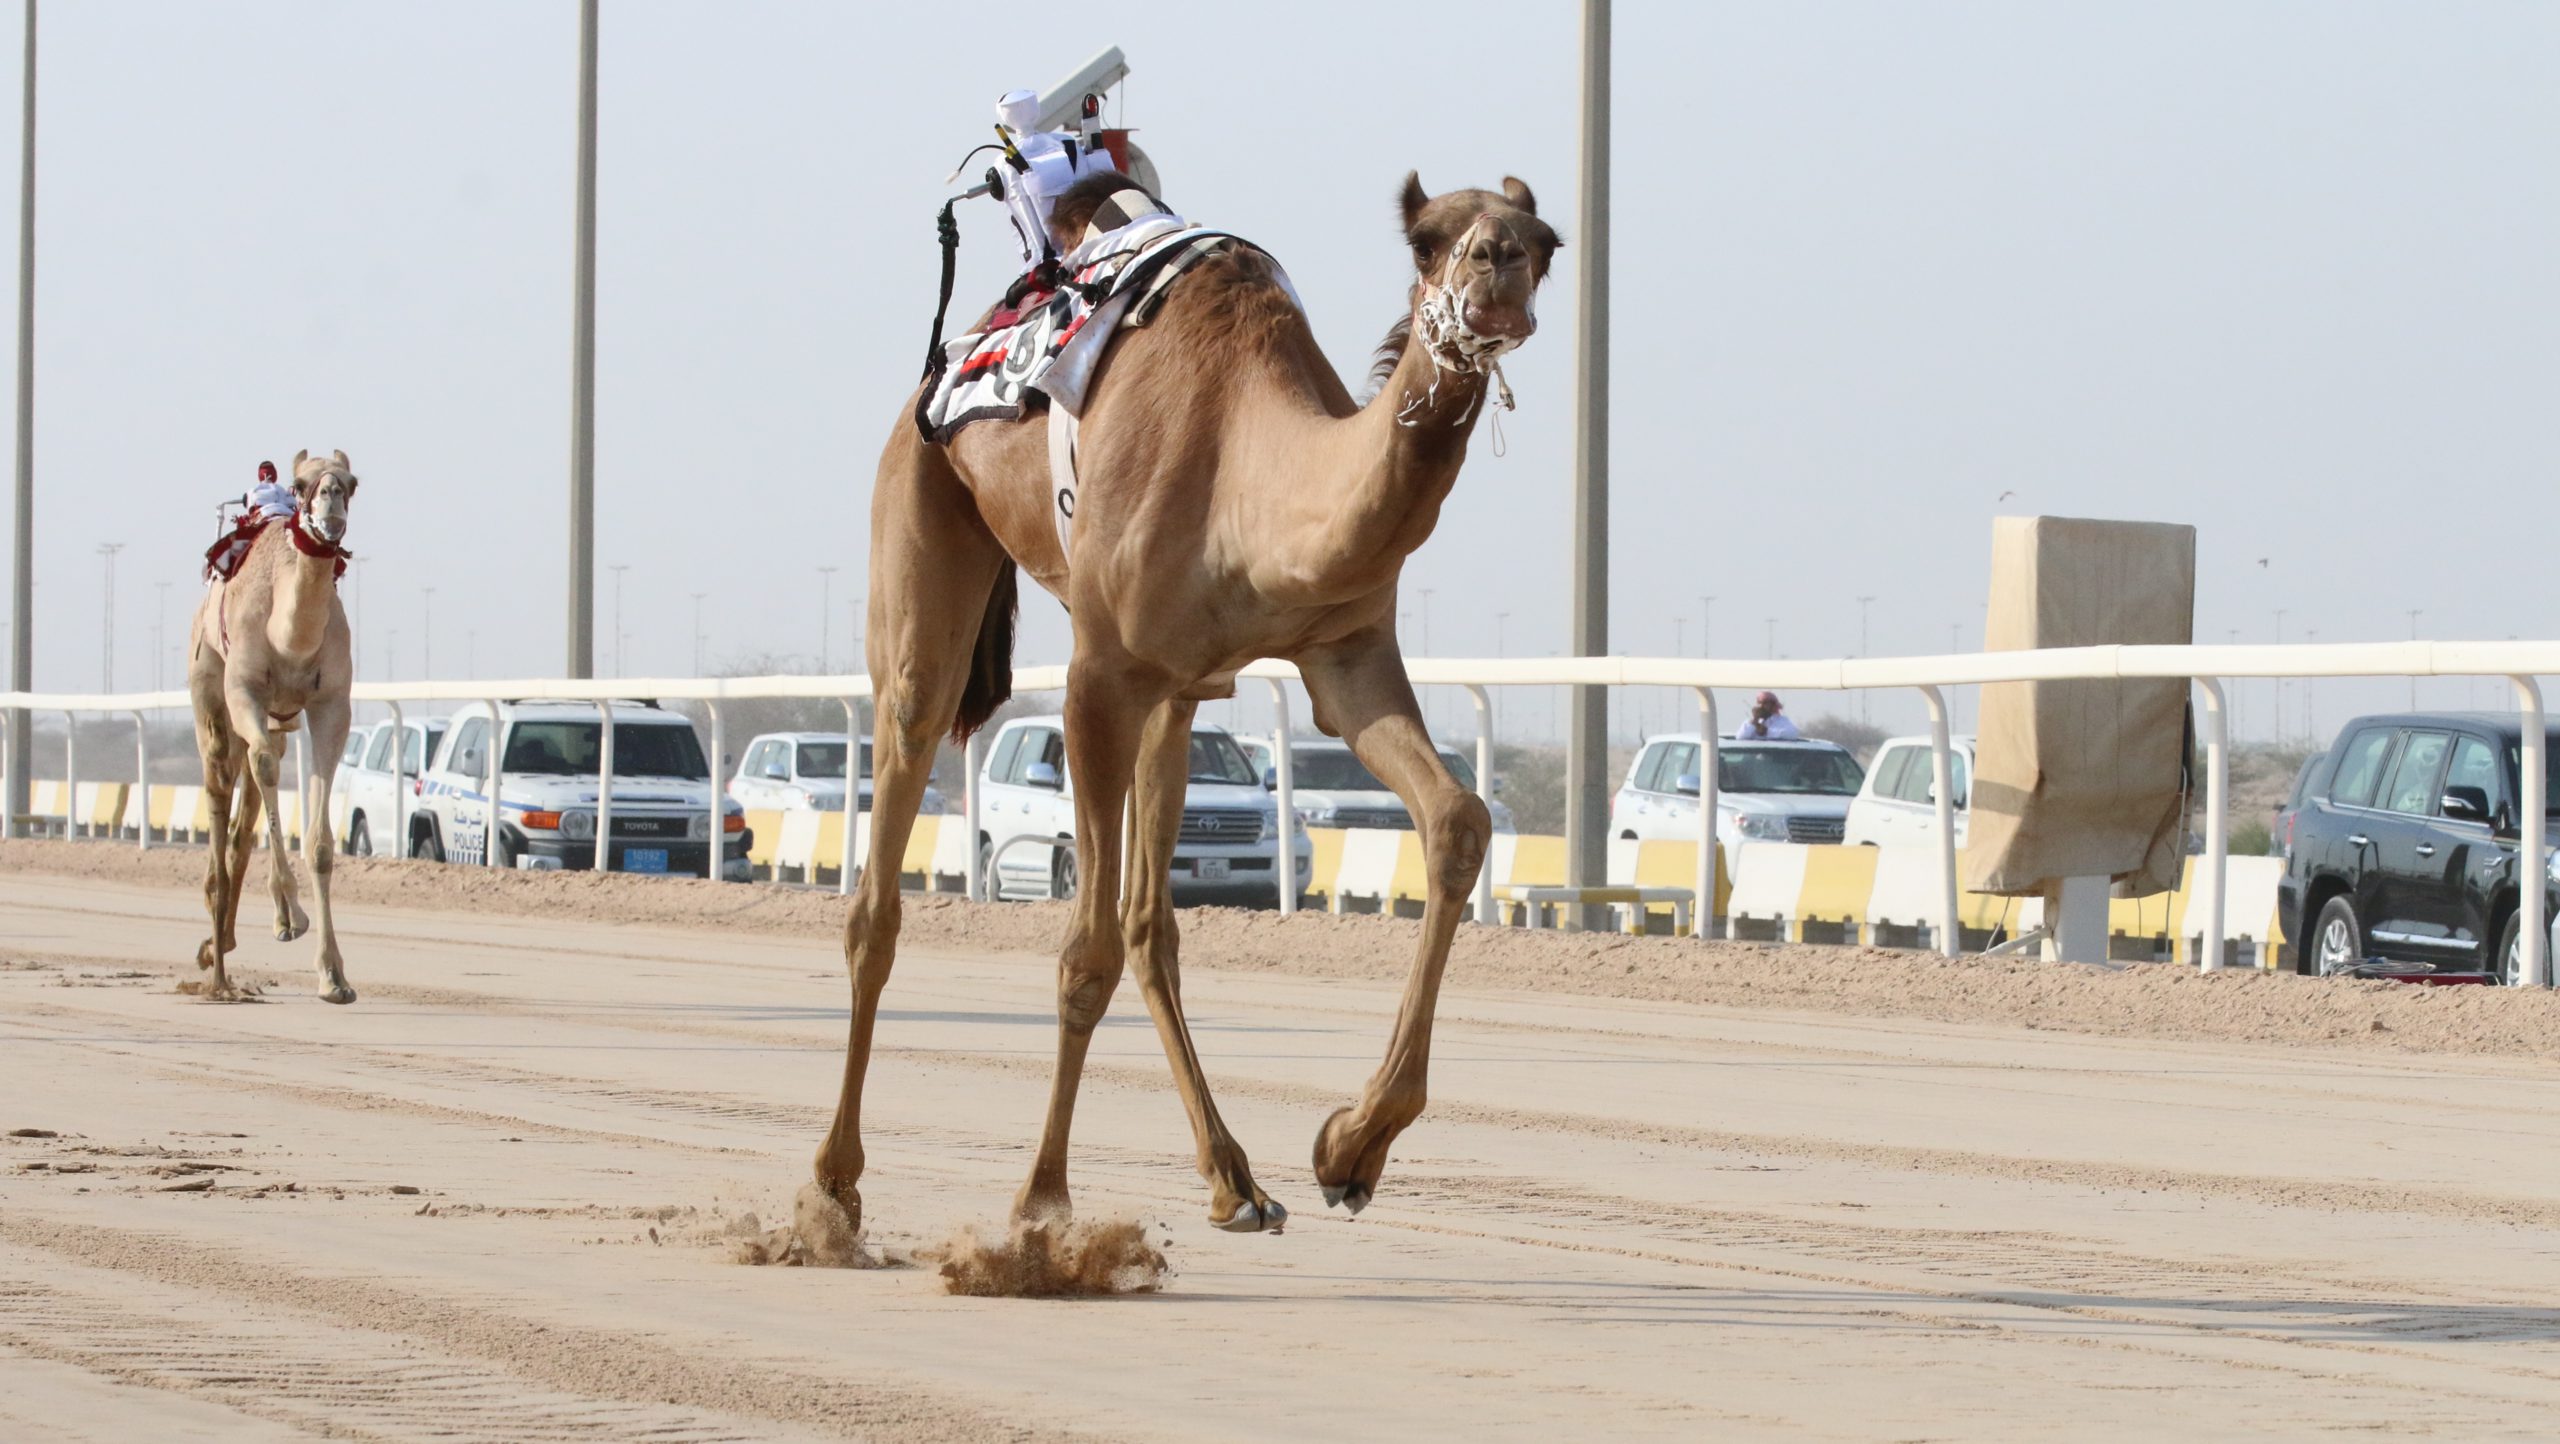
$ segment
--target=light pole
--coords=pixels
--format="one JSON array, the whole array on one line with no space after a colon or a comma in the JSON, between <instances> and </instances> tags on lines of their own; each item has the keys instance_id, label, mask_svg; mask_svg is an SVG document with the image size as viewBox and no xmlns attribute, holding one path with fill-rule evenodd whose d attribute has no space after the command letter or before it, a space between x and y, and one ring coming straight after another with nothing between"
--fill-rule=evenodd
<instances>
[{"instance_id":1,"label":"light pole","mask_svg":"<svg viewBox=\"0 0 2560 1444\"><path fill-rule=\"evenodd\" d=\"M618 678L627 675L624 663L623 640L622 586L624 574L630 568L630 564L610 564L609 568L613 576L614 675Z\"/></svg>"},{"instance_id":2,"label":"light pole","mask_svg":"<svg viewBox=\"0 0 2560 1444\"><path fill-rule=\"evenodd\" d=\"M830 595L832 574L839 568L834 565L822 565L816 568L821 580L821 644L817 670L819 675L829 675L831 607Z\"/></svg>"},{"instance_id":3,"label":"light pole","mask_svg":"<svg viewBox=\"0 0 2560 1444\"><path fill-rule=\"evenodd\" d=\"M113 692L114 616L115 593L114 580L116 554L123 549L123 543L101 543L96 550L103 560L104 608L102 630L102 691Z\"/></svg>"},{"instance_id":4,"label":"light pole","mask_svg":"<svg viewBox=\"0 0 2560 1444\"><path fill-rule=\"evenodd\" d=\"M14 553L10 649L10 686L14 691L32 692L33 488L34 273L37 92L37 0L26 0L24 13L16 392L15 478L13 519ZM8 732L8 796L0 801L0 836L9 833L9 820L30 812L31 712L16 708Z\"/></svg>"},{"instance_id":5,"label":"light pole","mask_svg":"<svg viewBox=\"0 0 2560 1444\"><path fill-rule=\"evenodd\" d=\"M1575 384L1576 451L1573 486L1571 649L1579 656L1608 654L1608 512L1611 15L1610 0L1585 0L1582 9L1579 232L1580 258L1576 281L1578 326ZM1582 684L1572 689L1566 781L1567 884L1594 888L1607 881L1609 797L1607 688ZM1595 929L1603 924L1600 908L1577 908L1574 926Z\"/></svg>"},{"instance_id":6,"label":"light pole","mask_svg":"<svg viewBox=\"0 0 2560 1444\"><path fill-rule=\"evenodd\" d=\"M694 608L693 619L693 674L698 677L703 674L703 649L702 606L707 593L698 591L691 593Z\"/></svg>"},{"instance_id":7,"label":"light pole","mask_svg":"<svg viewBox=\"0 0 2560 1444\"><path fill-rule=\"evenodd\" d=\"M572 364L569 517L567 672L574 679L594 676L594 360L598 0L581 0L576 108L576 166L574 199Z\"/></svg>"},{"instance_id":8,"label":"light pole","mask_svg":"<svg viewBox=\"0 0 2560 1444\"><path fill-rule=\"evenodd\" d=\"M421 680L432 679L431 648L432 624L432 596L436 588L432 586L422 586L421 591L422 603L421 650Z\"/></svg>"}]
</instances>

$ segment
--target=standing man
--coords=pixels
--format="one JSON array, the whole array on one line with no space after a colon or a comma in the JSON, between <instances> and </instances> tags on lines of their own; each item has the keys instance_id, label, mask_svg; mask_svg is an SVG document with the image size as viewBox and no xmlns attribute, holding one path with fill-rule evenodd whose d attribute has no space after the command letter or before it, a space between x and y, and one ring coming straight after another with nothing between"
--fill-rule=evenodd
<instances>
[{"instance_id":1,"label":"standing man","mask_svg":"<svg viewBox=\"0 0 2560 1444\"><path fill-rule=\"evenodd\" d=\"M1750 715L1737 729L1734 740L1758 741L1781 740L1801 740L1801 733L1793 722L1783 715L1783 705L1773 692L1763 691L1756 696Z\"/></svg>"}]
</instances>

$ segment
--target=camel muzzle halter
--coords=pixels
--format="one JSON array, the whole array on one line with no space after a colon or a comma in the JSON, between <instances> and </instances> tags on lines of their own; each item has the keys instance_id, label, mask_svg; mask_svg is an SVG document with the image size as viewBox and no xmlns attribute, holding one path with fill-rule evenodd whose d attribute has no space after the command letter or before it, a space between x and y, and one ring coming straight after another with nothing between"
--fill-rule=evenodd
<instances>
[{"instance_id":1,"label":"camel muzzle halter","mask_svg":"<svg viewBox=\"0 0 2560 1444\"><path fill-rule=\"evenodd\" d=\"M1504 410L1517 409L1515 401L1500 368L1500 355L1519 346L1524 338L1485 335L1473 329L1465 319L1465 261L1481 233L1499 232L1518 245L1518 237L1507 222L1490 213L1483 213L1453 242L1438 279L1423 286L1414 317L1419 340L1438 371L1458 375L1487 374ZM1400 425L1413 426L1412 414L1437 398L1438 374L1422 397L1408 399L1397 418ZM1463 425L1475 414L1472 403L1454 424Z\"/></svg>"}]
</instances>

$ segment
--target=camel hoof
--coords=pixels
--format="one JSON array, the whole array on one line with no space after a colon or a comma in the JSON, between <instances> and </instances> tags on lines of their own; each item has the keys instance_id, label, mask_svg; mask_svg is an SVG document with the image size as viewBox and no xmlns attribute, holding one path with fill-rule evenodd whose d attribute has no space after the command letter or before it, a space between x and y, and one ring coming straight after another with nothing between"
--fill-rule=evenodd
<instances>
[{"instance_id":1,"label":"camel hoof","mask_svg":"<svg viewBox=\"0 0 2560 1444\"><path fill-rule=\"evenodd\" d=\"M1281 1233L1289 1216L1284 1206L1273 1200L1265 1200L1259 1205L1249 1202L1240 1205L1231 1216L1224 1220L1210 1218L1212 1226L1221 1230L1236 1233Z\"/></svg>"},{"instance_id":2,"label":"camel hoof","mask_svg":"<svg viewBox=\"0 0 2560 1444\"><path fill-rule=\"evenodd\" d=\"M297 940L307 932L308 926L306 922L296 921L292 922L279 922L275 931L275 937L278 942L288 943Z\"/></svg>"},{"instance_id":3,"label":"camel hoof","mask_svg":"<svg viewBox=\"0 0 2560 1444\"><path fill-rule=\"evenodd\" d=\"M348 983L340 982L333 984L325 984L318 989L317 995L325 1002L342 1005L356 1001L357 993Z\"/></svg>"},{"instance_id":4,"label":"camel hoof","mask_svg":"<svg viewBox=\"0 0 2560 1444\"><path fill-rule=\"evenodd\" d=\"M1328 1207L1337 1206L1345 1208L1349 1214L1356 1216L1366 1208L1373 1198L1373 1191L1368 1187L1355 1182L1344 1186L1326 1186L1323 1191Z\"/></svg>"},{"instance_id":5,"label":"camel hoof","mask_svg":"<svg viewBox=\"0 0 2560 1444\"><path fill-rule=\"evenodd\" d=\"M196 958L197 966L201 969L210 970L216 967L218 959L213 940L209 938L201 943Z\"/></svg>"}]
</instances>

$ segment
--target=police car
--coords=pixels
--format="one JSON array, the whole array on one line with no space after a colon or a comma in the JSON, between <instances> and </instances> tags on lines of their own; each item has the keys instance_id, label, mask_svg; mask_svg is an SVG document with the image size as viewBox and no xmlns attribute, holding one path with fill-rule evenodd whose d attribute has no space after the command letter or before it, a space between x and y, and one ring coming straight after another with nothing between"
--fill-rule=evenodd
<instances>
[{"instance_id":1,"label":"police car","mask_svg":"<svg viewBox=\"0 0 2560 1444\"><path fill-rule=\"evenodd\" d=\"M494 735L499 807L496 865L535 870L587 870L595 864L603 727L599 706L590 703L524 702L493 708L481 702L457 709L420 783L408 829L412 856L458 863L482 863L488 847L488 787ZM708 876L713 785L707 760L690 720L647 701L612 703L614 719L610 871ZM725 834L722 877L747 881L750 835L737 802L720 799Z\"/></svg>"}]
</instances>

